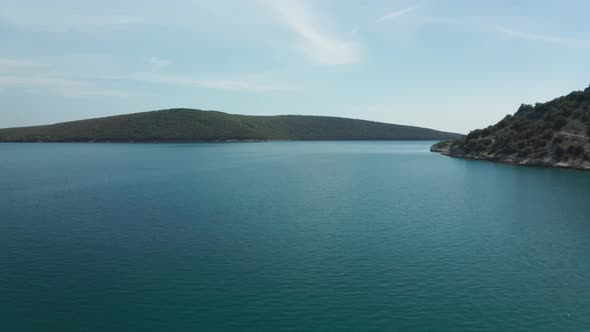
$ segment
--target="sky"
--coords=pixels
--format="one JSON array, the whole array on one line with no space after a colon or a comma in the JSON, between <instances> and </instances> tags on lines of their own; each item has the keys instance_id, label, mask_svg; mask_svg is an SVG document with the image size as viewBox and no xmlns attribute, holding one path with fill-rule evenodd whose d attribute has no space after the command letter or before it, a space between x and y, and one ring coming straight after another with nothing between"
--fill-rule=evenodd
<instances>
[{"instance_id":1,"label":"sky","mask_svg":"<svg viewBox=\"0 0 590 332\"><path fill-rule=\"evenodd\" d=\"M256 115L298 114L337 116L419 126L463 133L495 123L524 103L542 102L590 86L590 0L388 0L359 1L327 0L102 0L0 0L0 128L44 124L95 117L180 107Z\"/></svg>"}]
</instances>

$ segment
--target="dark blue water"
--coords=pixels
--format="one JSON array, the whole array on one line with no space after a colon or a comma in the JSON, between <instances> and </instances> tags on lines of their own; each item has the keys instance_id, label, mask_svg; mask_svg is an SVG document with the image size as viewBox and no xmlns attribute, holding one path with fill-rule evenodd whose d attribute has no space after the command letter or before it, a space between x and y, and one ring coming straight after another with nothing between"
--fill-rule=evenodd
<instances>
[{"instance_id":1,"label":"dark blue water","mask_svg":"<svg viewBox=\"0 0 590 332\"><path fill-rule=\"evenodd\" d=\"M529 168L447 158L428 152L429 142L279 142L273 143L196 144L0 144L0 331L9 331L411 331L480 330L499 331L590 331L590 172Z\"/></svg>"}]
</instances>

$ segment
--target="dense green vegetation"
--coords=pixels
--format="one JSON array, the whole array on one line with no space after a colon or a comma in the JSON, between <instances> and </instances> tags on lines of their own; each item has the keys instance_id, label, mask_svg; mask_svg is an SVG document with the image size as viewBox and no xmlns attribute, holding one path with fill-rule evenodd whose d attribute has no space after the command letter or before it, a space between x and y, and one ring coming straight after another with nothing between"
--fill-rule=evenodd
<instances>
[{"instance_id":1,"label":"dense green vegetation","mask_svg":"<svg viewBox=\"0 0 590 332\"><path fill-rule=\"evenodd\" d=\"M538 103L534 105L522 105L514 115L508 115L496 124L483 129L478 129L471 132L464 138L450 142L443 142L432 147L432 151L441 151L450 155L472 157L482 159L513 160L533 159L544 163L573 162L581 163L590 161L590 143L588 137L590 133L590 87L582 91L577 91L545 103Z\"/></svg>"},{"instance_id":2,"label":"dense green vegetation","mask_svg":"<svg viewBox=\"0 0 590 332\"><path fill-rule=\"evenodd\" d=\"M287 115L283 116L256 116L234 115L220 112L184 109L165 110L124 115L41 126L4 129L0 129L0 141L9 142L80 142L95 141L99 142L158 141L217 141L240 140L429 140L454 139L462 135L437 131L423 128L333 117Z\"/></svg>"}]
</instances>

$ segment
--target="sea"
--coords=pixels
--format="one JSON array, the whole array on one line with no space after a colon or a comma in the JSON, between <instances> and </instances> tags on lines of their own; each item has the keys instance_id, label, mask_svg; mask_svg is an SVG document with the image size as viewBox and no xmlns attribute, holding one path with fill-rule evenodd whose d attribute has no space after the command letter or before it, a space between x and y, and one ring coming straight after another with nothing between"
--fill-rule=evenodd
<instances>
[{"instance_id":1,"label":"sea","mask_svg":"<svg viewBox=\"0 0 590 332\"><path fill-rule=\"evenodd\" d=\"M0 144L0 332L133 331L590 331L590 172L517 166L451 158L428 152L432 142L344 141L340 142L274 142L194 144L122 144L74 143Z\"/></svg>"}]
</instances>

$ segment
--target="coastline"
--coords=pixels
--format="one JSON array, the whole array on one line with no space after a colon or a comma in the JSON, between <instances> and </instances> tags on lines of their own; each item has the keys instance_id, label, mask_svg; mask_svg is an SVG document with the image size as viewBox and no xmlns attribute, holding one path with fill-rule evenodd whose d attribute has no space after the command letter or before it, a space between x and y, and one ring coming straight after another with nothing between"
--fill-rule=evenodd
<instances>
[{"instance_id":1,"label":"coastline","mask_svg":"<svg viewBox=\"0 0 590 332\"><path fill-rule=\"evenodd\" d=\"M470 160L485 161L506 164L518 166L551 168L564 169L569 169L585 171L590 171L590 162L583 162L575 161L571 162L565 161L556 161L550 158L543 159L523 158L507 156L485 155L461 154L453 153L446 149L431 148L431 152L442 154L441 155L453 158Z\"/></svg>"},{"instance_id":2,"label":"coastline","mask_svg":"<svg viewBox=\"0 0 590 332\"><path fill-rule=\"evenodd\" d=\"M135 143L139 144L144 143L159 143L163 144L170 143L239 143L268 142L345 142L349 141L352 142L385 141L398 142L396 141L405 142L417 141L426 142L434 142L438 140L434 139L417 139L410 138L406 139L276 139L237 139L215 140L169 140L165 139L159 140L119 140L115 139L105 140L12 140L0 140L0 144L5 143L87 143L111 143L116 144Z\"/></svg>"}]
</instances>

